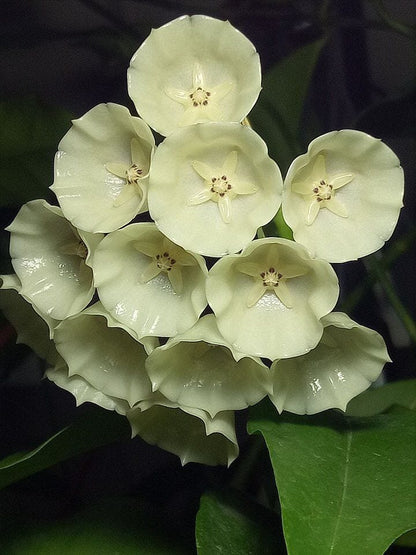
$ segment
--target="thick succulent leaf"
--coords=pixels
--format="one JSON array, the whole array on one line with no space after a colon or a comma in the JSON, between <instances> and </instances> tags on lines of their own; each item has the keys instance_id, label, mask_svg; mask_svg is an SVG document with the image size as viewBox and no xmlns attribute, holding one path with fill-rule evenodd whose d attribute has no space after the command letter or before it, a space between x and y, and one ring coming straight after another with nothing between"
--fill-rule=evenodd
<instances>
[{"instance_id":1,"label":"thick succulent leaf","mask_svg":"<svg viewBox=\"0 0 416 555\"><path fill-rule=\"evenodd\" d=\"M87 412L75 422L60 431L32 451L14 454L0 461L0 488L1 488L76 455L86 452L100 446L130 437L130 426L125 418L105 410L96 408Z\"/></svg>"},{"instance_id":2,"label":"thick succulent leaf","mask_svg":"<svg viewBox=\"0 0 416 555\"><path fill-rule=\"evenodd\" d=\"M196 521L196 542L198 555L210 555L214 554L233 555L241 555L245 554L256 555L277 555L286 553L282 538L279 519L277 514L271 511L236 492L227 491L222 493L216 492L205 493L201 499Z\"/></svg>"},{"instance_id":3,"label":"thick succulent leaf","mask_svg":"<svg viewBox=\"0 0 416 555\"><path fill-rule=\"evenodd\" d=\"M379 388L370 389L351 400L346 409L346 413L350 415L359 417L370 416L381 413L393 405L398 405L406 407L410 409L416 410L416 379L399 381L387 384Z\"/></svg>"},{"instance_id":4,"label":"thick succulent leaf","mask_svg":"<svg viewBox=\"0 0 416 555\"><path fill-rule=\"evenodd\" d=\"M408 447L415 444L416 413L404 408L365 418L348 417L334 412L327 412L313 417L277 416L267 404L263 403L252 410L248 427L249 433L262 433L269 450L280 498L285 537L289 553L293 555L348 555L352 553L364 553L368 555L380 555L400 535L416 526L414 487L416 476L416 450Z\"/></svg>"}]
</instances>

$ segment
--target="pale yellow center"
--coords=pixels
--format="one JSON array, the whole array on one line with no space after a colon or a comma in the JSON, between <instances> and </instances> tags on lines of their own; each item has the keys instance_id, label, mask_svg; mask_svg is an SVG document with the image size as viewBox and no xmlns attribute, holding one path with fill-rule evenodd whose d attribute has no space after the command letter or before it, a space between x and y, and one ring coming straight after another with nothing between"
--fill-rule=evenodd
<instances>
[{"instance_id":1,"label":"pale yellow center","mask_svg":"<svg viewBox=\"0 0 416 555\"><path fill-rule=\"evenodd\" d=\"M176 260L170 256L168 252L165 252L161 254L157 254L155 258L156 264L159 269L164 272L168 272L172 270L172 266L176 264Z\"/></svg>"},{"instance_id":2,"label":"pale yellow center","mask_svg":"<svg viewBox=\"0 0 416 555\"><path fill-rule=\"evenodd\" d=\"M191 100L194 107L201 106L206 106L208 105L208 101L211 94L209 91L205 91L202 87L197 87L189 96Z\"/></svg>"}]
</instances>

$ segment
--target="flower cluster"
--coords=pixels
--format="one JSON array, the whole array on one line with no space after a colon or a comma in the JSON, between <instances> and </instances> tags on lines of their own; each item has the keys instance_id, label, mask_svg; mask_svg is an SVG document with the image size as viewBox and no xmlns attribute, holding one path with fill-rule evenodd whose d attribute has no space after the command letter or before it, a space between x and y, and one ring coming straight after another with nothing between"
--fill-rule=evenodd
<instances>
[{"instance_id":1,"label":"flower cluster","mask_svg":"<svg viewBox=\"0 0 416 555\"><path fill-rule=\"evenodd\" d=\"M181 17L152 32L133 57L128 72L128 91L141 117L132 116L125 107L114 104L99 104L75 122L59 144L55 162L54 192L60 207L36 199L23 206L10 226L10 254L16 275L2 277L0 304L18 331L18 339L28 344L51 365L45 376L74 395L78 404L89 401L127 416L135 434L180 456L182 463L230 464L239 453L233 414L269 396L277 410L309 415L332 407L344 410L348 401L376 380L389 357L383 340L377 333L352 321L346 314L333 312L339 293L338 279L330 263L356 259L379 249L394 231L402 202L403 176L397 157L384 143L356 130L333 131L314 140L305 154L294 160L284 181L262 138L244 122L262 89L259 57L250 41L228 23L200 15ZM271 221L281 207L295 240L265 236L258 229ZM157 147L151 128L165 137Z\"/></svg>"}]
</instances>

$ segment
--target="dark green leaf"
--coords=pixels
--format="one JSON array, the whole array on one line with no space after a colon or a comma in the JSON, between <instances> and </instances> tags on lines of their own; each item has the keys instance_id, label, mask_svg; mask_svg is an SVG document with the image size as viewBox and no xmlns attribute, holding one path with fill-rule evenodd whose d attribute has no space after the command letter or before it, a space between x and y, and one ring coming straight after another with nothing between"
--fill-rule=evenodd
<instances>
[{"instance_id":1,"label":"dark green leaf","mask_svg":"<svg viewBox=\"0 0 416 555\"><path fill-rule=\"evenodd\" d=\"M387 384L381 387L367 390L350 401L347 407L346 413L353 416L370 416L384 412L387 409L394 405L398 405L406 407L410 409L416 409L416 379L408 380L399 381Z\"/></svg>"},{"instance_id":2,"label":"dark green leaf","mask_svg":"<svg viewBox=\"0 0 416 555\"><path fill-rule=\"evenodd\" d=\"M250 121L254 129L260 134L267 144L270 156L278 163L282 171L286 170L293 158L300 154L302 150L299 139L299 128L307 94L314 69L325 40L321 39L301 48L291 55L281 61L265 75L263 82L263 88L258 101L249 116Z\"/></svg>"},{"instance_id":3,"label":"dark green leaf","mask_svg":"<svg viewBox=\"0 0 416 555\"><path fill-rule=\"evenodd\" d=\"M35 198L49 198L51 194L48 188L53 183L53 172L54 156L60 140L70 126L70 117L69 113L61 109L44 105L34 99L0 101L0 168L1 190L0 205L19 205Z\"/></svg>"},{"instance_id":4,"label":"dark green leaf","mask_svg":"<svg viewBox=\"0 0 416 555\"><path fill-rule=\"evenodd\" d=\"M126 419L112 412L93 406L88 412L81 417L73 424L65 428L50 438L46 442L29 452L14 454L0 461L0 489L14 482L76 455L83 453L103 445L129 438L132 433Z\"/></svg>"},{"instance_id":5,"label":"dark green leaf","mask_svg":"<svg viewBox=\"0 0 416 555\"><path fill-rule=\"evenodd\" d=\"M367 418L352 418L333 411L311 417L285 414L279 417L271 404L262 403L252 410L248 428L250 433L261 432L266 442L272 463L281 504L284 531L288 552L292 555L349 555L357 553L380 555L397 537L416 526L415 484L416 480L416 412L403 408Z\"/></svg>"},{"instance_id":6,"label":"dark green leaf","mask_svg":"<svg viewBox=\"0 0 416 555\"><path fill-rule=\"evenodd\" d=\"M177 538L167 536L163 522L152 521L146 508L137 500L129 498L113 498L96 506L89 507L66 518L51 522L17 522L2 533L0 543L1 553L31 555L50 554L71 555L133 555L182 555L191 553L188 549L183 548Z\"/></svg>"},{"instance_id":7,"label":"dark green leaf","mask_svg":"<svg viewBox=\"0 0 416 555\"><path fill-rule=\"evenodd\" d=\"M210 493L202 496L199 510L196 521L196 539L198 555L211 555L215 554L234 555L262 555L270 554L277 555L286 553L281 534L281 525L279 519L275 513L256 503L238 493L229 491L221 493Z\"/></svg>"}]
</instances>

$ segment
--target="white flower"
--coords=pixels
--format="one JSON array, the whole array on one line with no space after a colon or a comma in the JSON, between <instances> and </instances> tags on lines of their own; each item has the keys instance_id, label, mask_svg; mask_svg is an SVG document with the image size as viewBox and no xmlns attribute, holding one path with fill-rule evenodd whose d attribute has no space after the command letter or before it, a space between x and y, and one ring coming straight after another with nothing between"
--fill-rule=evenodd
<instances>
[{"instance_id":1,"label":"white flower","mask_svg":"<svg viewBox=\"0 0 416 555\"><path fill-rule=\"evenodd\" d=\"M127 413L132 429L133 436L140 435L146 442L157 445L162 448L179 456L183 466L191 461L209 465L225 465L229 466L238 455L239 450L235 430L233 411L226 411L219 413L212 419L205 411L180 405L166 399L161 394L157 393L150 398L141 402Z\"/></svg>"},{"instance_id":2,"label":"white flower","mask_svg":"<svg viewBox=\"0 0 416 555\"><path fill-rule=\"evenodd\" d=\"M80 376L95 389L109 397L124 400L131 406L149 396L151 391L150 381L145 370L145 362L147 355L157 344L155 338L147 338L139 342L130 334L129 330L116 321L105 311L100 303L96 303L79 314L63 321L57 326L54 337L57 350L68 365L68 377Z\"/></svg>"},{"instance_id":3,"label":"white flower","mask_svg":"<svg viewBox=\"0 0 416 555\"><path fill-rule=\"evenodd\" d=\"M227 121L240 122L248 114L258 97L261 87L261 72L258 54L250 41L229 23L201 15L180 17L157 29L153 29L150 35L133 56L128 73L128 90L138 112L156 131L166 136L178 127L200 122L215 121Z\"/></svg>"},{"instance_id":4,"label":"white flower","mask_svg":"<svg viewBox=\"0 0 416 555\"><path fill-rule=\"evenodd\" d=\"M11 233L10 244L10 251L13 267L21 283L20 294L30 301L40 313L57 320L61 320L82 310L92 299L94 288L92 280L91 257L97 245L102 240L102 235L83 232L76 229L64 218L61 209L50 205L45 200L34 200L23 205L13 222L7 229Z\"/></svg>"},{"instance_id":5,"label":"white flower","mask_svg":"<svg viewBox=\"0 0 416 555\"><path fill-rule=\"evenodd\" d=\"M77 228L91 232L109 232L119 228L128 223L139 213L147 210L147 187L151 156L154 148L154 138L148 125L140 118L132 117L126 107L111 103L97 105L79 119L73 121L73 125L61 141L55 159L55 179L51 188L55 193L65 216Z\"/></svg>"},{"instance_id":6,"label":"white flower","mask_svg":"<svg viewBox=\"0 0 416 555\"><path fill-rule=\"evenodd\" d=\"M301 155L292 162L285 180L282 207L284 218L293 231L294 239L308 248L314 256L326 259L330 262L343 262L367 255L379 249L391 235L396 225L402 203L404 185L402 169L395 154L381 141L359 131L342 130L328 133L312 141L306 154Z\"/></svg>"},{"instance_id":7,"label":"white flower","mask_svg":"<svg viewBox=\"0 0 416 555\"><path fill-rule=\"evenodd\" d=\"M218 329L227 341L237 350L255 356L265 357L272 359L292 357L303 354L315 347L322 335L323 326L319 319L331 311L337 301L339 290L337 277L331 266L325 261L311 258L306 248L292 241L278 238L266 238L253 241L239 254L230 255L221 259L210 269L207 280L207 299L217 318Z\"/></svg>"},{"instance_id":8,"label":"white flower","mask_svg":"<svg viewBox=\"0 0 416 555\"><path fill-rule=\"evenodd\" d=\"M107 236L95 253L93 266L94 278L102 303L113 317L133 330L139 339L145 336L170 336L190 328L196 321L206 306L205 285L207 271L204 258L189 253L163 236L153 223L139 223L130 225Z\"/></svg>"},{"instance_id":9,"label":"white flower","mask_svg":"<svg viewBox=\"0 0 416 555\"><path fill-rule=\"evenodd\" d=\"M377 332L356 323L343 313L330 313L322 319L324 333L318 346L307 354L294 358L274 362L271 369L273 373L274 390L270 398L280 413L285 410L298 414L312 414L332 408L346 409L347 402L370 386L379 376L385 363L390 361L383 338Z\"/></svg>"},{"instance_id":10,"label":"white flower","mask_svg":"<svg viewBox=\"0 0 416 555\"><path fill-rule=\"evenodd\" d=\"M90 402L108 410L113 410L120 414L125 415L127 411L130 407L127 401L120 399L111 397L105 394L101 391L95 388L82 377L78 375L69 376L68 371L68 367L61 356L54 367L47 370L45 376L51 381L61 388L71 393L75 397L76 403L76 407L86 402Z\"/></svg>"},{"instance_id":11,"label":"white flower","mask_svg":"<svg viewBox=\"0 0 416 555\"><path fill-rule=\"evenodd\" d=\"M185 406L204 410L213 418L220 411L242 409L259 402L270 390L270 378L268 368L257 358L238 352L220 335L213 314L202 317L191 329L168 340L167 343L155 349L149 356L146 362L146 368L152 382L153 391L158 391L171 401Z\"/></svg>"},{"instance_id":12,"label":"white flower","mask_svg":"<svg viewBox=\"0 0 416 555\"><path fill-rule=\"evenodd\" d=\"M155 154L150 175L148 203L150 213L159 229L174 242L193 252L215 257L241 250L254 236L258 228L271 220L280 207L282 184L281 174L275 162L269 158L266 145L254 131L245 126L234 123L203 123L178 130L163 141Z\"/></svg>"}]
</instances>

